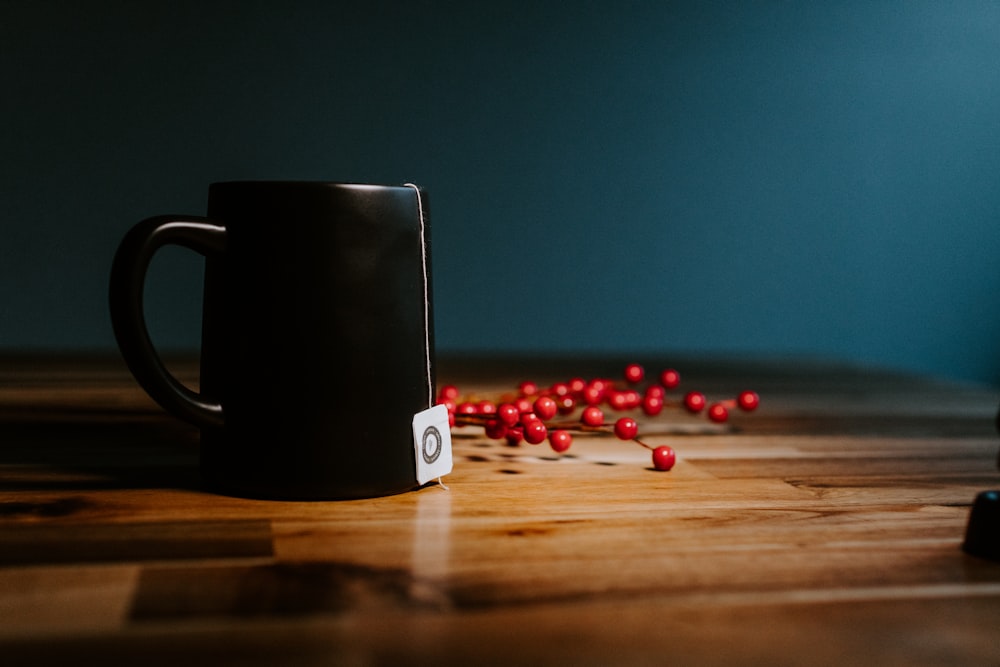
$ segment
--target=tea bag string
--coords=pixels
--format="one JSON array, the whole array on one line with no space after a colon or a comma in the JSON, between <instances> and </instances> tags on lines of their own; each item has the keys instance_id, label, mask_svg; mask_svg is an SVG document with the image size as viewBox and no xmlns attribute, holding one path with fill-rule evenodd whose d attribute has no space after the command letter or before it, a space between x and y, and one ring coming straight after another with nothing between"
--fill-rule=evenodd
<instances>
[{"instance_id":1,"label":"tea bag string","mask_svg":"<svg viewBox=\"0 0 1000 667\"><path fill-rule=\"evenodd\" d=\"M424 315L424 342L428 399L428 406L432 407L434 403L434 396L430 341L430 300L427 249L425 226L426 226L426 218L420 190L418 186L412 183L405 183L406 187L412 188L416 192L419 222L419 230L421 253L421 259L423 283Z\"/></svg>"}]
</instances>

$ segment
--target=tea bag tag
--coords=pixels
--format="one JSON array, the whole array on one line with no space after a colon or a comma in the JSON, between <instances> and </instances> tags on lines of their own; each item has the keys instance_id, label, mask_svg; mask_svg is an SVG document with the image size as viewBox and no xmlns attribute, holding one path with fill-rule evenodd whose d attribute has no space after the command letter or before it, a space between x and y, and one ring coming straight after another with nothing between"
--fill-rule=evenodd
<instances>
[{"instance_id":1,"label":"tea bag tag","mask_svg":"<svg viewBox=\"0 0 1000 667\"><path fill-rule=\"evenodd\" d=\"M450 473L453 465L448 411L446 405L440 404L416 414L412 422L414 438L416 470L416 478L419 486Z\"/></svg>"}]
</instances>

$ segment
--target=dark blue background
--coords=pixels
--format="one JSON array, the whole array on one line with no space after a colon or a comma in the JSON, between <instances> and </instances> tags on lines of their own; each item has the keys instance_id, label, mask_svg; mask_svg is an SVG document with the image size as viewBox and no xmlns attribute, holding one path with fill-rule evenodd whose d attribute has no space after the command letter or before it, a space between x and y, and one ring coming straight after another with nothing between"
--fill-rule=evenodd
<instances>
[{"instance_id":1,"label":"dark blue background","mask_svg":"<svg viewBox=\"0 0 1000 667\"><path fill-rule=\"evenodd\" d=\"M109 349L113 344L105 301L109 259L126 227L153 213L203 213L208 182L244 178L293 178L422 184L432 199L438 348L452 350L818 355L1000 383L1000 8L996 2L412 2L4 1L0 1L0 349ZM197 345L201 280L198 257L171 248L155 261L149 285L151 328L165 349Z\"/></svg>"}]
</instances>

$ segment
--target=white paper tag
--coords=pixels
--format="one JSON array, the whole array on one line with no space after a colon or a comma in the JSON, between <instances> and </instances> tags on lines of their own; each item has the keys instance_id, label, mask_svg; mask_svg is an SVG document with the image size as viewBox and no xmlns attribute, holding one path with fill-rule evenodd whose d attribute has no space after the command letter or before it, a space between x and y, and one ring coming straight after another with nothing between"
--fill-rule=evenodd
<instances>
[{"instance_id":1,"label":"white paper tag","mask_svg":"<svg viewBox=\"0 0 1000 667\"><path fill-rule=\"evenodd\" d=\"M452 469L452 454L448 411L446 406L440 404L415 415L412 422L414 438L417 483L421 485L450 473Z\"/></svg>"}]
</instances>

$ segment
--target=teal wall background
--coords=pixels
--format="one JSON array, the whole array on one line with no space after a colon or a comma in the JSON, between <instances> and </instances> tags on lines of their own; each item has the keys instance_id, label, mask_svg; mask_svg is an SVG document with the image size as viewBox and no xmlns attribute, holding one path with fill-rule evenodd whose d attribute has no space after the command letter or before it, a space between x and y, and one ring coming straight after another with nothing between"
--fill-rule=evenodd
<instances>
[{"instance_id":1,"label":"teal wall background","mask_svg":"<svg viewBox=\"0 0 1000 667\"><path fill-rule=\"evenodd\" d=\"M107 269L118 240L131 224L153 213L203 213L208 182L246 177L421 183L431 195L438 345L441 350L480 350L820 355L1000 384L1000 4L993 2L880 1L844 2L425 2L0 0L0 350L113 348L106 308ZM167 349L197 346L200 302L199 258L173 249L157 259L149 282L150 320L155 339Z\"/></svg>"}]
</instances>

